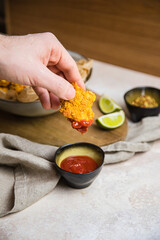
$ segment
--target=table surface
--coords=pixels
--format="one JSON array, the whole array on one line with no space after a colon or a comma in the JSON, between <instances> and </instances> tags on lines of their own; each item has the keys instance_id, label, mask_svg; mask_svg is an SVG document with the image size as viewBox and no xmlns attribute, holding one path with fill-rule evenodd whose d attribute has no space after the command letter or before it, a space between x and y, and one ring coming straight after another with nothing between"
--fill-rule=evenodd
<instances>
[{"instance_id":1,"label":"table surface","mask_svg":"<svg viewBox=\"0 0 160 240\"><path fill-rule=\"evenodd\" d=\"M81 190L73 189L65 185L62 179L53 191L33 205L26 209L18 213L10 215L0 219L0 240L30 240L48 240L52 239L69 240L116 240L160 240L160 145L160 141L156 141L149 152L137 154L126 162L104 166L101 173L95 181L90 187ZM113 98L127 111L125 107L123 98L124 92L133 87L146 85L160 88L160 78L118 67L97 61L94 61L94 69L91 77L87 84L87 87L99 94L105 93Z\"/></svg>"}]
</instances>

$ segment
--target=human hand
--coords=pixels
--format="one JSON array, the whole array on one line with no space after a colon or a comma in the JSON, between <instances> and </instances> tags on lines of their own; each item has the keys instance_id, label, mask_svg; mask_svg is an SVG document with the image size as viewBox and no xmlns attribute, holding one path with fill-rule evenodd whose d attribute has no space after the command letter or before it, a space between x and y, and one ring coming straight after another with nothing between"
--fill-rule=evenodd
<instances>
[{"instance_id":1,"label":"human hand","mask_svg":"<svg viewBox=\"0 0 160 240\"><path fill-rule=\"evenodd\" d=\"M37 34L32 34L21 36L6 36L0 35L0 79L3 79L20 84L32 86L39 97L42 105L45 109L51 109L49 108L57 109L60 104L59 98L67 100L71 99L75 96L75 91L73 87L70 83L75 82L84 89L86 89L82 80L75 62L69 54L55 36L51 33L39 33Z\"/></svg>"}]
</instances>

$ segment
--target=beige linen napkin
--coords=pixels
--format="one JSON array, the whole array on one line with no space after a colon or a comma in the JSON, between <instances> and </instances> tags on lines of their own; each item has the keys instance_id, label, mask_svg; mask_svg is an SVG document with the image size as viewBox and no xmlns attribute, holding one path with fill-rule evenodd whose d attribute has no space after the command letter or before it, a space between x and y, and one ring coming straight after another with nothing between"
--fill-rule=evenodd
<instances>
[{"instance_id":1,"label":"beige linen napkin","mask_svg":"<svg viewBox=\"0 0 160 240\"><path fill-rule=\"evenodd\" d=\"M0 217L4 216L10 213L16 212L24 209L37 201L55 188L59 180L59 177L56 172L52 163L54 154L57 148L53 146L44 145L32 142L17 136L8 134L1 133L0 136ZM137 152L144 152L149 150L151 146L150 142L160 139L160 116L156 117L149 117L144 119L140 122L135 124L129 122L129 128L128 135L126 140L102 147L105 153L105 164L115 163L129 159Z\"/></svg>"},{"instance_id":2,"label":"beige linen napkin","mask_svg":"<svg viewBox=\"0 0 160 240\"><path fill-rule=\"evenodd\" d=\"M0 217L10 213L19 211L29 206L35 202L54 189L57 184L59 177L56 172L52 163L55 151L57 147L39 144L35 143L14 135L6 134L0 134Z\"/></svg>"}]
</instances>

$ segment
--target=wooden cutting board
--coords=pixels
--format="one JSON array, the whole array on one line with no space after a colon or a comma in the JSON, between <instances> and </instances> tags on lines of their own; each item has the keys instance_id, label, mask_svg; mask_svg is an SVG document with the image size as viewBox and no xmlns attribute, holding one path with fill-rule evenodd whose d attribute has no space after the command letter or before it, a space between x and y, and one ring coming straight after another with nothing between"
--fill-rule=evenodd
<instances>
[{"instance_id":1,"label":"wooden cutting board","mask_svg":"<svg viewBox=\"0 0 160 240\"><path fill-rule=\"evenodd\" d=\"M107 145L125 139L127 134L128 128L127 120L125 120L124 124L120 127L116 129L112 130L104 130L99 128L94 121L92 125L89 127L88 132L82 135L77 131L72 128L70 123L62 114L58 112L48 116L42 117L31 118L18 116L14 115L1 111L0 112L0 132L14 134L25 138L39 143L52 145L59 146L70 143L79 142L89 142L101 146ZM95 119L104 114L100 112L98 105L99 96L97 96L96 100L93 105L93 110L95 114Z\"/></svg>"}]
</instances>

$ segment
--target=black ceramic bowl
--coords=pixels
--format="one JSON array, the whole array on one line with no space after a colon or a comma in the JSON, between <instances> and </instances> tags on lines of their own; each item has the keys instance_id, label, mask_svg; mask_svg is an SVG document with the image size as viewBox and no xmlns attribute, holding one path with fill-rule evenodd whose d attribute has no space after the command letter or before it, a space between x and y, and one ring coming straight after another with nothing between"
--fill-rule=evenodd
<instances>
[{"instance_id":1,"label":"black ceramic bowl","mask_svg":"<svg viewBox=\"0 0 160 240\"><path fill-rule=\"evenodd\" d=\"M60 147L56 152L54 157L56 169L65 180L69 186L73 187L78 189L87 187L93 182L100 172L101 171L104 160L104 153L102 149L96 145L90 143L82 142L77 142L79 143L68 144ZM72 156L80 156L80 155L84 156L88 156L95 160L98 164L98 168L95 170L91 172L82 174L74 173L66 171L61 168L60 167L61 162L67 157Z\"/></svg>"},{"instance_id":2,"label":"black ceramic bowl","mask_svg":"<svg viewBox=\"0 0 160 240\"><path fill-rule=\"evenodd\" d=\"M151 87L136 87L138 88L134 88L125 93L124 98L126 104L130 114L131 118L132 121L137 122L141 120L142 118L150 116L157 116L160 112L160 89L155 88ZM131 104L133 100L142 95L148 95L152 97L157 101L158 105L157 107L146 108L135 106Z\"/></svg>"}]
</instances>

